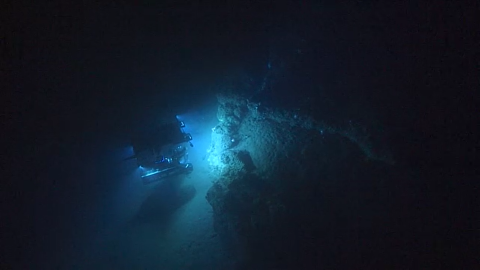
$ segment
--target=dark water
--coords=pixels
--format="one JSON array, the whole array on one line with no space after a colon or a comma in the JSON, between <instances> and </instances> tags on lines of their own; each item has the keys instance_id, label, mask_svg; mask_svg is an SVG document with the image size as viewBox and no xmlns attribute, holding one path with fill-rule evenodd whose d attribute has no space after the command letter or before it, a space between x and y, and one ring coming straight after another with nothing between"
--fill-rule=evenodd
<instances>
[{"instance_id":1,"label":"dark water","mask_svg":"<svg viewBox=\"0 0 480 270\"><path fill-rule=\"evenodd\" d=\"M6 63L6 88L14 90L5 98L6 145L2 194L2 245L4 249L0 265L6 269L107 269L112 266L128 269L269 269L273 260L291 266L296 257L286 251L278 258L258 256L242 265L227 255L207 258L208 244L219 254L209 206L204 199L211 182L205 177L200 181L168 182L146 190L136 180L135 166L120 161L129 155L129 137L131 132L157 122L167 115L186 113L195 123L206 122L197 126L198 146L207 149L208 137L202 129L215 121L215 93L231 89L269 107L294 110L337 126L362 125L380 145L387 145L396 160L395 167L377 173L391 176L392 181L382 186L370 181L331 187L332 195L345 197L345 206L326 199L308 202L344 210L345 219L362 214L349 212L356 207L348 198L368 201L384 215L363 213L373 226L361 232L340 221L340 227L323 224L328 239L313 238L303 247L320 247L331 261L318 261L316 266L299 264L299 268L312 269L370 265L391 268L475 268L479 261L473 259L478 252L478 207L472 180L479 177L472 169L477 146L476 127L478 76L474 22L476 8L453 3L415 4L372 3L349 1L334 6L305 2L264 3L245 2L230 5L203 5L184 2L142 3L125 1L115 4L85 6L72 3L41 3L11 6L12 31L8 31L6 52L14 57ZM199 241L184 244L198 256L182 266L145 251L151 248L167 252L184 248L158 245L186 236L189 221L174 223L182 217L195 217L206 229L194 233L205 235L203 244ZM277 245L297 244L295 235L290 235ZM160 224L163 230L140 229L149 224ZM309 215L300 215L308 234ZM324 215L331 220L342 220L335 212ZM93 251L93 246L109 248L107 252ZM145 239L143 248L131 248L140 245L135 239ZM188 258L187 252L169 257ZM166 224L176 224L170 235ZM299 232L299 225L292 225L291 231ZM312 253L303 256L313 258L320 255ZM198 151L192 158L202 160ZM269 87L260 87L265 79Z\"/></svg>"}]
</instances>

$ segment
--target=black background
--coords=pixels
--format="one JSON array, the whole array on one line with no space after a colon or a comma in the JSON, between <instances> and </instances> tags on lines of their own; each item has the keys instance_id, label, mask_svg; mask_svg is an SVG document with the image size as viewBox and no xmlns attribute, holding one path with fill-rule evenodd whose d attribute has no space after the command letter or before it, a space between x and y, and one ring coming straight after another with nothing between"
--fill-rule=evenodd
<instances>
[{"instance_id":1,"label":"black background","mask_svg":"<svg viewBox=\"0 0 480 270\"><path fill-rule=\"evenodd\" d=\"M473 268L478 262L478 172L473 163L477 149L479 63L478 4L463 1L411 2L387 2L346 1L334 5L303 1L243 1L239 3L209 4L198 1L168 1L158 2L122 1L97 4L65 1L41 2L3 4L2 78L4 137L2 193L2 265L24 267L33 261L40 246L34 228L38 213L32 213L32 204L42 203L43 193L61 181L60 189L68 190L91 184L80 176L66 179L50 172L60 167L67 171L83 162L84 150L108 139L121 141L135 125L138 118L148 119L159 106L188 107L195 98L213 93L198 85L207 85L219 77L241 68L258 82L264 74L272 41L291 34L301 43L303 55L288 71L292 79L270 97L280 105L295 100L291 106L297 106L308 97L326 109L314 112L319 116L334 115L338 118L363 120L373 114L389 133L387 139L400 166L404 166L417 176L399 186L414 198L416 209L411 209L409 225L422 228L406 237L419 240L428 265L438 267L462 264ZM69 200L49 198L51 204L68 208ZM55 216L62 211L53 207L48 215ZM324 100L325 95L336 105L328 107ZM107 183L88 190L109 188Z\"/></svg>"}]
</instances>

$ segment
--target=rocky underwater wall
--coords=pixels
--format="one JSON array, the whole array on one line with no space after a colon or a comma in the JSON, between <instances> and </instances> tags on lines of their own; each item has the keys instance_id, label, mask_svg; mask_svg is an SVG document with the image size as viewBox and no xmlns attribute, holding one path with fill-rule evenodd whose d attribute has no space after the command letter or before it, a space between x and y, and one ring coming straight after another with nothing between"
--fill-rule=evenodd
<instances>
[{"instance_id":1,"label":"rocky underwater wall","mask_svg":"<svg viewBox=\"0 0 480 270\"><path fill-rule=\"evenodd\" d=\"M217 116L219 124L212 129L212 143L208 153L208 159L215 175L214 183L207 194L207 199L213 208L215 228L224 242L225 246L242 267L281 267L286 266L297 267L299 260L308 265L321 257L326 260L330 257L326 248L333 240L328 232L340 224L332 224L339 221L337 214L343 215L342 224L348 220L359 226L370 226L371 220L365 217L369 215L377 215L381 212L373 213L365 203L362 185L369 187L379 178L378 171L390 166L379 158L375 159L357 140L348 137L348 132L333 128L305 116L298 115L293 112L271 110L237 95L218 95L219 106ZM379 177L384 180L384 174Z\"/></svg>"}]
</instances>

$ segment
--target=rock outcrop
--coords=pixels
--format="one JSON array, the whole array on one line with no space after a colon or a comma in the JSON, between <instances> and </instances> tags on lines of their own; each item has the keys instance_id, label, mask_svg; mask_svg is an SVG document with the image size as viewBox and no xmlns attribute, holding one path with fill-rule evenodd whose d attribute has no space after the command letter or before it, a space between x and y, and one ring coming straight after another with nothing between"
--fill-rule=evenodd
<instances>
[{"instance_id":1,"label":"rock outcrop","mask_svg":"<svg viewBox=\"0 0 480 270\"><path fill-rule=\"evenodd\" d=\"M278 263L294 265L296 259L305 251L315 252L317 240L325 236L330 225L329 220L339 211L348 213L348 218L360 222L356 211L361 211L364 206L357 201L361 195L354 194L353 200L340 203L339 198L344 197L342 191L351 192L353 187L357 187L359 182L354 182L378 167L387 166L383 163L369 160L360 146L337 130L307 117L297 115L291 112L269 110L238 96L219 95L218 124L212 131L212 143L208 155L208 159L216 177L213 185L207 194L207 199L214 210L215 228L235 257L244 263L260 261L264 263L263 267L276 267ZM328 237L322 242L327 245Z\"/></svg>"}]
</instances>

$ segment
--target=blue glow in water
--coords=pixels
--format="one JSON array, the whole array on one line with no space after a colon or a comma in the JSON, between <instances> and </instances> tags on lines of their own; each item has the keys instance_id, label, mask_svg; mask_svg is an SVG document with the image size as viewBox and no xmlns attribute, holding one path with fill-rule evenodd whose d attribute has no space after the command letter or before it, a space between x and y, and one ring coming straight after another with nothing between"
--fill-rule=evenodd
<instances>
[{"instance_id":1,"label":"blue glow in water","mask_svg":"<svg viewBox=\"0 0 480 270\"><path fill-rule=\"evenodd\" d=\"M121 149L119 154L122 159L128 158L134 155L133 146L126 146Z\"/></svg>"}]
</instances>

